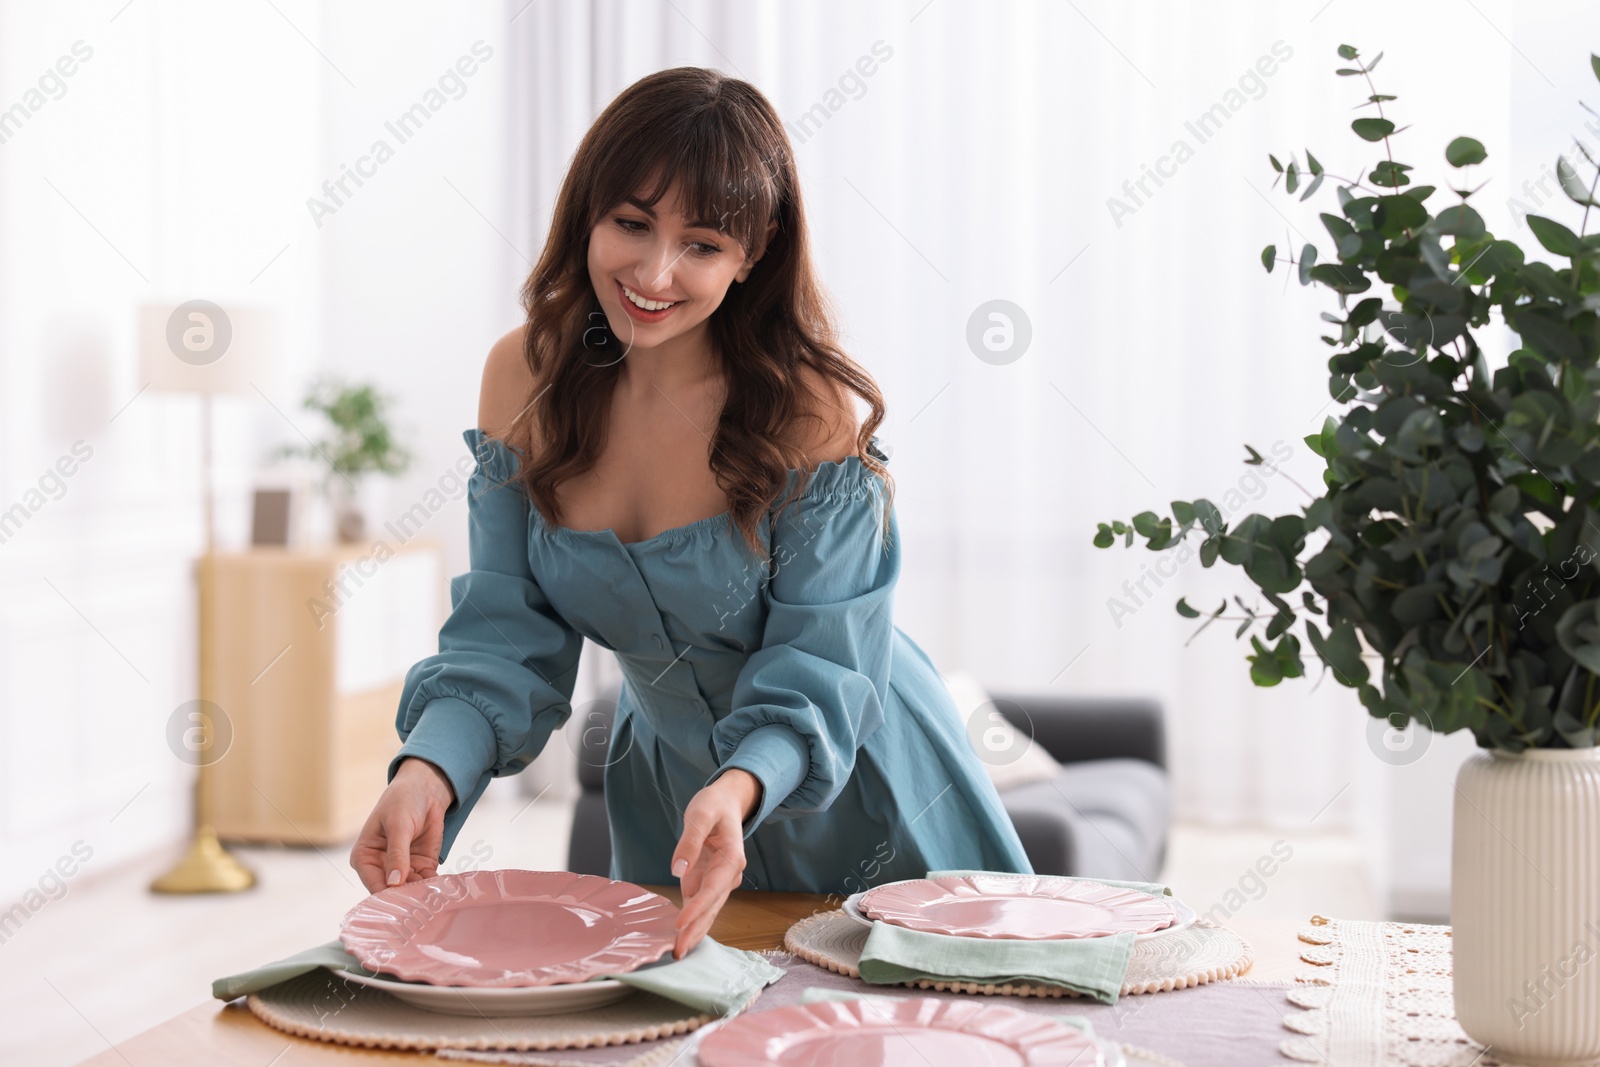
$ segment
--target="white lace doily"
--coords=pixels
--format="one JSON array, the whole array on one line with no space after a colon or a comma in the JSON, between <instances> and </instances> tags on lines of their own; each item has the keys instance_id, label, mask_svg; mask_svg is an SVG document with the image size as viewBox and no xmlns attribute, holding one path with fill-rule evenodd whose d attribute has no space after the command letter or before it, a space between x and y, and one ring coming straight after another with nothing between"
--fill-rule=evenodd
<instances>
[{"instance_id":1,"label":"white lace doily","mask_svg":"<svg viewBox=\"0 0 1600 1067\"><path fill-rule=\"evenodd\" d=\"M1293 1060L1349 1067L1509 1067L1467 1036L1455 1019L1452 992L1452 947L1450 926L1390 922L1342 921L1315 916L1299 933L1304 965L1287 999L1303 1010L1285 1017L1285 1026L1301 1036L1282 1041L1279 1051Z\"/></svg>"}]
</instances>

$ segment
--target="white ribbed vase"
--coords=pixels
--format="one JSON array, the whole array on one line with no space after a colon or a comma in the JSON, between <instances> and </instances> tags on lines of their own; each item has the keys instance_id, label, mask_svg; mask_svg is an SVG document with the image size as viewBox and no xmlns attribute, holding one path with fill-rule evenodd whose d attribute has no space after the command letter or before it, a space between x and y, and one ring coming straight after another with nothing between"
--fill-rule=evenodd
<instances>
[{"instance_id":1,"label":"white ribbed vase","mask_svg":"<svg viewBox=\"0 0 1600 1067\"><path fill-rule=\"evenodd\" d=\"M1533 1065L1584 1065L1600 1062L1600 747L1574 750L1532 749L1516 755L1496 750L1475 754L1458 771L1455 800L1451 904L1455 1011L1463 1029L1500 1059Z\"/></svg>"}]
</instances>

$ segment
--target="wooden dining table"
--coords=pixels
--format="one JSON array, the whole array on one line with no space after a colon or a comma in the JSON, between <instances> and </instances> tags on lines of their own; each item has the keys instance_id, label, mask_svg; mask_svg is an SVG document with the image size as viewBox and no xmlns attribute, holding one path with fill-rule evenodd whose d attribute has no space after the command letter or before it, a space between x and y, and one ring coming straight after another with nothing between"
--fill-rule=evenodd
<instances>
[{"instance_id":1,"label":"wooden dining table","mask_svg":"<svg viewBox=\"0 0 1600 1067\"><path fill-rule=\"evenodd\" d=\"M224 1004L213 998L82 1062L81 1067L297 1067L326 1064L416 1065L425 1061L438 1062L431 1052L358 1049L294 1036L270 1028L248 1010L241 999ZM812 914L838 907L838 898L812 894L740 890L733 893L712 927L709 935L725 945L756 951L782 948L784 934L793 923ZM1299 952L1297 934L1302 922L1238 917L1226 923L1252 947L1254 963L1245 976L1262 981L1292 982ZM677 886L648 886L677 904L682 903Z\"/></svg>"}]
</instances>

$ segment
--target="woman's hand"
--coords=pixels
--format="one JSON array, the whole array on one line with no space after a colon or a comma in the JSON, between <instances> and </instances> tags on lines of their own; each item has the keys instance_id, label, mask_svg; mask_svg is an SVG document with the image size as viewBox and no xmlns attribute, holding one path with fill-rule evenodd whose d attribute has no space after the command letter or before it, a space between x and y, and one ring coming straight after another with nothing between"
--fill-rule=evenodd
<instances>
[{"instance_id":1,"label":"woman's hand","mask_svg":"<svg viewBox=\"0 0 1600 1067\"><path fill-rule=\"evenodd\" d=\"M375 893L389 886L431 877L437 873L438 858L442 847L444 814L455 797L448 779L434 765L417 758L404 759L363 826L350 855L350 862L369 892Z\"/></svg>"},{"instance_id":2,"label":"woman's hand","mask_svg":"<svg viewBox=\"0 0 1600 1067\"><path fill-rule=\"evenodd\" d=\"M707 932L731 891L739 886L746 861L743 844L743 823L757 807L762 791L761 781L742 769L731 768L694 795L684 812L683 833L673 855L672 874L680 879L683 905L678 918L674 957L680 959L693 949Z\"/></svg>"}]
</instances>

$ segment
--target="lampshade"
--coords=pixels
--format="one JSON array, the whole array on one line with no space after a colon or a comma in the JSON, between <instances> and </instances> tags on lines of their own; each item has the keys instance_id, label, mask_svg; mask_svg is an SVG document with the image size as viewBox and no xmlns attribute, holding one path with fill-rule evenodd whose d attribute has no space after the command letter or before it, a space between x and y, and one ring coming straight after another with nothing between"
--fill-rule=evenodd
<instances>
[{"instance_id":1,"label":"lampshade","mask_svg":"<svg viewBox=\"0 0 1600 1067\"><path fill-rule=\"evenodd\" d=\"M140 305L140 343L141 381L157 392L225 394L252 392L252 383L270 395L278 364L276 313L268 308L231 305L225 308L207 300L195 299L181 304L151 303Z\"/></svg>"}]
</instances>

